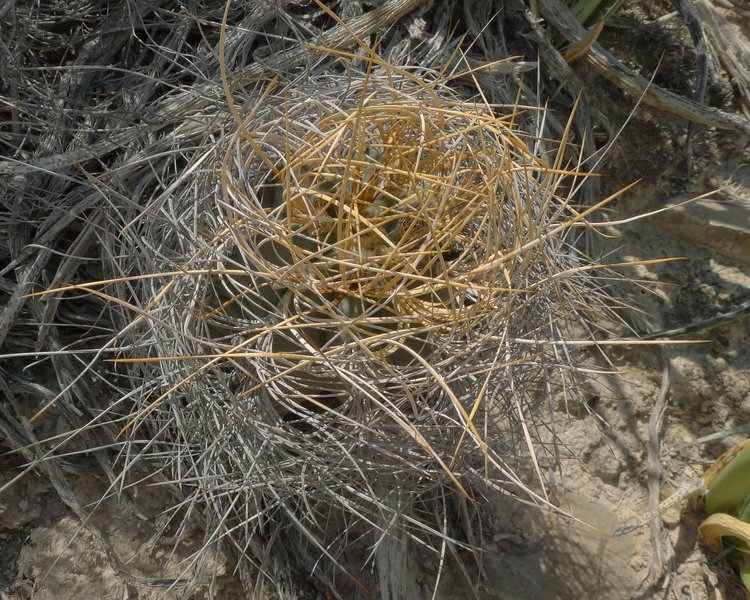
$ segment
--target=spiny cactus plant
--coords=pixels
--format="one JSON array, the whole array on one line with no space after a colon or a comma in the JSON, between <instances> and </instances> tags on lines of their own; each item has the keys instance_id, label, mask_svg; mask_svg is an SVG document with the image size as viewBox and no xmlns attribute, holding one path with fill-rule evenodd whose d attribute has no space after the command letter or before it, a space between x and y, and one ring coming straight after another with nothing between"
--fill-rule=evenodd
<instances>
[{"instance_id":1,"label":"spiny cactus plant","mask_svg":"<svg viewBox=\"0 0 750 600\"><path fill-rule=\"evenodd\" d=\"M102 356L121 389L120 398L86 425L116 423L120 433L113 488L167 480L182 495L173 517L200 518L208 532L197 562L225 539L281 587L285 564L294 564L340 590L335 573L362 574L347 562L346 548L359 542L377 565L380 597L401 597L406 547L420 547L443 559L448 552L481 546L476 513L487 493L500 492L545 506L544 470L556 464L550 406L555 386L576 372L574 328L604 310L592 271L598 267L575 246L590 214L610 199L584 209L576 204L575 193L584 174L568 166L568 128L556 145L528 131L528 116L541 108L493 104L480 94L470 102L462 95L455 70L393 65L362 44L359 55L330 50L318 66L264 79L256 90L246 91L224 72L225 106L196 95L162 139L126 153L100 178L81 171L93 197L106 199L85 230L101 251L105 271L101 280L51 288L39 293L56 306L75 290L102 301L115 333L102 343L84 373ZM481 89L468 66L460 76ZM170 97L159 107L173 110L178 100Z\"/></svg>"},{"instance_id":2,"label":"spiny cactus plant","mask_svg":"<svg viewBox=\"0 0 750 600\"><path fill-rule=\"evenodd\" d=\"M442 72L393 66L371 52L366 59L352 55L348 75L307 72L298 79L275 79L255 95L229 97L233 115L222 123L222 135L209 141L170 175L171 183L132 219L111 213L105 245L113 278L83 287L110 298L122 315L115 366L137 383L122 421L124 474L135 463L167 476L186 492L185 505L213 514L211 543L226 536L264 568L267 548L280 538L295 541L294 547L274 548L327 578L333 565L344 568L343 553L350 539L365 536L379 565L382 597L399 594L389 543L414 544L445 554L445 542L471 548L470 537L448 524L447 514L479 505L483 494L493 489L545 503L540 461L549 438L541 388L551 385L554 369L566 377L576 364L555 342L572 338L568 326L598 309L590 261L571 244L593 209L578 209L569 197L578 174L563 168L565 139L549 163L534 153L539 141L516 126L521 109L462 100ZM534 488L527 475L534 470L541 483Z\"/></svg>"}]
</instances>

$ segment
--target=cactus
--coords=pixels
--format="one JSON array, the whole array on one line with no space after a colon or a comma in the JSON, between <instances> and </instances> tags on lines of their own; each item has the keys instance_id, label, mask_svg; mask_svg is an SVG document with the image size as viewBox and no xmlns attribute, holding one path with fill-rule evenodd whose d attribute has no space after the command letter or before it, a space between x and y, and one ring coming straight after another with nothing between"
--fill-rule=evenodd
<instances>
[{"instance_id":1,"label":"cactus","mask_svg":"<svg viewBox=\"0 0 750 600\"><path fill-rule=\"evenodd\" d=\"M549 165L531 150L538 141L517 127L518 113L460 99L436 71L413 73L371 56L367 71L341 78L308 74L304 81L283 84L225 127L235 129L215 146L217 170L200 171L176 194L149 209L154 214L167 210L174 216L166 222L143 220L116 255L133 256L136 240L147 239L163 258L160 271L178 274L144 280L137 303L146 317L128 336L144 353L118 359L160 388L145 387L125 429L130 444L142 438L173 449L167 453L147 452L178 482L190 473L192 501L223 517L219 527L243 549L252 536L274 537L274 527L293 538L311 569L339 562L348 532L373 530L377 546L400 547L410 541L438 550L447 540L466 545L445 523L447 491L477 504L487 489L500 489L545 504L543 481L534 489L510 464L535 465L547 448L536 428L543 420L534 390L558 365L564 377L575 366L569 353L551 352L554 342L571 335L565 328L598 307L589 261L572 247L571 238L593 209L576 209L563 191L566 178L580 175L563 166L564 143ZM381 572L395 559L382 551ZM399 587L384 577L384 590Z\"/></svg>"},{"instance_id":2,"label":"cactus","mask_svg":"<svg viewBox=\"0 0 750 600\"><path fill-rule=\"evenodd\" d=\"M519 108L463 100L441 71L398 67L370 52L366 60L353 55L347 77L314 70L286 80L278 77L258 92L226 97L231 109L210 126L214 136L183 156L190 169L164 165L157 193L128 213L113 201L101 241L111 278L76 286L104 298L122 326L105 348L122 348L109 364L135 384L107 414L121 423L120 480L124 483L137 466L178 485L189 516L199 510L209 521L204 555L225 537L260 568L290 562L334 585L334 570L349 573L343 557L349 538L369 539L383 597L398 595L406 548L415 543L443 556L448 546L475 550L473 526L485 495L497 490L547 507L543 469L556 459L545 412L558 381L569 383L577 364L569 348L577 343L573 328L605 310L593 271L599 266L574 247L588 216L613 198L584 209L572 199L583 174L565 163L569 124L558 146L538 156L547 143L519 126L526 117ZM186 119L173 134L186 146L202 130ZM454 511L462 514L463 532L448 518Z\"/></svg>"}]
</instances>

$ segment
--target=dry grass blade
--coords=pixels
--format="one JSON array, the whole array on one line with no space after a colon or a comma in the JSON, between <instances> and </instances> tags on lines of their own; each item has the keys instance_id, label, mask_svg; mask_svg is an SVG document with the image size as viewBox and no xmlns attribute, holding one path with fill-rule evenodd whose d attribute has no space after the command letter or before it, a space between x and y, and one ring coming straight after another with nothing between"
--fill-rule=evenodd
<instances>
[{"instance_id":1,"label":"dry grass blade","mask_svg":"<svg viewBox=\"0 0 750 600\"><path fill-rule=\"evenodd\" d=\"M520 382L534 379L548 362L547 344L559 341L559 330L548 328L552 314L570 320L588 270L566 239L609 197L591 209L579 209L563 194L565 178L583 175L564 166L562 151L550 166L530 152L533 140L515 126L516 111L502 116L490 104L461 101L437 73L426 70L418 76L371 53L362 73L352 72L349 79L309 74L303 86L276 79L253 99L232 98L232 132L215 145L217 172L202 170L150 203L149 214L169 214L167 219L131 221L115 255L131 257L144 238L153 257L149 271L48 292L137 285L142 323L127 334L128 348L141 346L145 352L115 359L115 363L163 384L160 393L141 397L122 432L131 443L141 437L183 447L168 460L182 473L193 473L196 499L226 517L224 526L241 548L247 546L242 531L256 531L262 521L293 518L302 538L337 559L343 549L329 546L334 529L322 516L332 509L346 516L349 528L402 529L409 538L432 547L450 535L437 523L412 514L417 505L428 504L447 486L470 498L481 481L540 498L507 464L507 454L519 451L503 441L518 426L535 472L542 479L533 400ZM239 504L253 508L243 517L231 508ZM124 310L136 301L119 302Z\"/></svg>"}]
</instances>

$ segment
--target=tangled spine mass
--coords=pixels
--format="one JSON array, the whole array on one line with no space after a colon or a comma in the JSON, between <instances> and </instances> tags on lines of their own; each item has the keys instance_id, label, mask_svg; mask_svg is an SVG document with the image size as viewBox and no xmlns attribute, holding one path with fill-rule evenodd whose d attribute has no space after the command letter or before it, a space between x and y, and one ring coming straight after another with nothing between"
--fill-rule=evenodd
<instances>
[{"instance_id":1,"label":"tangled spine mass","mask_svg":"<svg viewBox=\"0 0 750 600\"><path fill-rule=\"evenodd\" d=\"M488 487L535 496L516 466L536 464L535 452L544 451L548 424L540 387L573 366L567 353L552 352L550 342L567 338L567 324L583 318L596 295L582 256L572 247L573 227L586 221L562 191L577 174L564 171L561 148L549 164L534 155L538 140L515 127L520 111L502 115L500 107L462 101L435 73L414 74L382 63L371 71L348 77L310 74L307 81L270 86L244 118L225 119L223 136L187 159L189 165L134 219L116 229L110 242L115 272L129 275L117 288L127 326L121 335L137 353L122 353L120 364L140 385L126 433L141 460L182 484L192 502L208 508L220 530L246 551L254 535L270 539L274 526L336 561L350 531L394 532L435 549L452 534L445 522L446 496L477 497Z\"/></svg>"}]
</instances>

